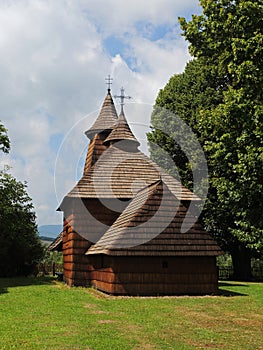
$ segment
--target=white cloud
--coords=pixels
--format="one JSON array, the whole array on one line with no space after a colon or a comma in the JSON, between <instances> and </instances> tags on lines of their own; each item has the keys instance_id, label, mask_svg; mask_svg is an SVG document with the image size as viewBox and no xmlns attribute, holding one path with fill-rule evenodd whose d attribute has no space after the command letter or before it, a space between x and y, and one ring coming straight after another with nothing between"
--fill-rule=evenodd
<instances>
[{"instance_id":1,"label":"white cloud","mask_svg":"<svg viewBox=\"0 0 263 350\"><path fill-rule=\"evenodd\" d=\"M106 91L104 79L110 72L114 78L113 93L118 93L121 86L125 87L127 93L133 97L133 103L153 104L159 89L163 87L173 73L181 71L188 57L186 46L179 34L176 24L177 16L197 11L198 0L179 1L169 0L153 0L149 3L136 0L125 3L119 0L61 0L57 1L45 0L2 0L0 4L0 22L3 29L0 33L0 67L1 81L0 118L8 129L11 141L12 151L4 160L12 165L12 173L22 181L26 180L37 212L39 224L51 224L60 222L61 216L54 212L58 205L56 199L54 185L54 170L57 151L52 143L57 134L65 135L75 123L79 122L66 139L69 143L61 154L56 173L56 183L59 199L74 184L79 173L76 169L87 140L82 133L91 126L103 101ZM111 55L104 43L106 38L117 34L126 49L125 53L116 49L116 54ZM170 26L162 38L152 40L148 33L163 25ZM138 123L138 108L132 109L127 107L129 121ZM140 122L149 123L149 112ZM135 65L133 70L131 62Z\"/></svg>"},{"instance_id":2,"label":"white cloud","mask_svg":"<svg viewBox=\"0 0 263 350\"><path fill-rule=\"evenodd\" d=\"M177 0L151 0L150 2L146 1L136 0L124 2L121 0L98 0L95 2L92 0L85 0L81 1L82 8L84 8L88 18L93 18L103 35L116 34L124 32L131 32L135 30L135 24L139 22L153 22L156 26L164 23L172 25L177 21L177 17L191 12L195 13L198 9L198 0L187 0L183 1Z\"/></svg>"}]
</instances>

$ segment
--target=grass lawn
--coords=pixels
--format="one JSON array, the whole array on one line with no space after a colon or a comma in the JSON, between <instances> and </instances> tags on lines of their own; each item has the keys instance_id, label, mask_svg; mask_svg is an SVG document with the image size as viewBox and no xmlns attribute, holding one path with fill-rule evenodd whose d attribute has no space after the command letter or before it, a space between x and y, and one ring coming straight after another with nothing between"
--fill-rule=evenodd
<instances>
[{"instance_id":1,"label":"grass lawn","mask_svg":"<svg viewBox=\"0 0 263 350\"><path fill-rule=\"evenodd\" d=\"M15 279L0 279L0 349L91 349L95 350L138 349L174 349L178 350L199 349L254 350L263 349L263 283L244 283L226 282L220 284L221 296L187 297L135 298L106 296L92 289L78 288L69 288L62 283L49 278L17 278Z\"/></svg>"}]
</instances>

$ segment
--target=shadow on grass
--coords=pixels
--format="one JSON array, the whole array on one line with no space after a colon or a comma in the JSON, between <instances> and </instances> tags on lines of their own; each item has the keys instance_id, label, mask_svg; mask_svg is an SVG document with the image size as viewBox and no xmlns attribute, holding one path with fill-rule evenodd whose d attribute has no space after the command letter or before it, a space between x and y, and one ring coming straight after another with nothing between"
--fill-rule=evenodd
<instances>
[{"instance_id":1,"label":"shadow on grass","mask_svg":"<svg viewBox=\"0 0 263 350\"><path fill-rule=\"evenodd\" d=\"M224 282L219 282L219 287L223 286L232 287L246 287L246 288L250 286L246 284L241 283L243 284L238 283Z\"/></svg>"},{"instance_id":2,"label":"shadow on grass","mask_svg":"<svg viewBox=\"0 0 263 350\"><path fill-rule=\"evenodd\" d=\"M247 285L245 284L223 282L219 282L219 288L218 295L221 296L226 296L230 297L239 296L248 296L248 294L232 291L221 288L224 287L242 287L246 288L250 286Z\"/></svg>"},{"instance_id":3,"label":"shadow on grass","mask_svg":"<svg viewBox=\"0 0 263 350\"><path fill-rule=\"evenodd\" d=\"M56 278L47 276L48 277L20 277L4 278L0 278L0 295L3 294L8 293L8 289L13 287L24 286L40 285L49 284L53 284L53 281L57 279Z\"/></svg>"}]
</instances>

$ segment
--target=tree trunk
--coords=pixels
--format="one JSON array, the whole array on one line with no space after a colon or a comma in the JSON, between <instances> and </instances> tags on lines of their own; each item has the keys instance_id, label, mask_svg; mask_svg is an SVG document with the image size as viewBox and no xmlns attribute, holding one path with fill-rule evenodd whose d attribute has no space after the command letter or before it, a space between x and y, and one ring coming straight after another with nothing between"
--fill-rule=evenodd
<instances>
[{"instance_id":1,"label":"tree trunk","mask_svg":"<svg viewBox=\"0 0 263 350\"><path fill-rule=\"evenodd\" d=\"M243 246L241 245L237 245L231 252L232 261L233 267L233 275L230 277L234 280L245 281L252 281L253 277L251 267L251 255L249 250Z\"/></svg>"}]
</instances>

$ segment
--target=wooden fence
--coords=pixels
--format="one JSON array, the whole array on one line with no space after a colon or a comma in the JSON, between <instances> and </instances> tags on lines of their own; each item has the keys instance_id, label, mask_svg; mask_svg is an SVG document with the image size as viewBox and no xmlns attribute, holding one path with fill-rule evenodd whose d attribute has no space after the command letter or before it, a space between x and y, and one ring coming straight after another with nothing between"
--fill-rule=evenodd
<instances>
[{"instance_id":1,"label":"wooden fence","mask_svg":"<svg viewBox=\"0 0 263 350\"><path fill-rule=\"evenodd\" d=\"M55 276L57 272L58 273L62 273L63 271L63 266L62 264L52 263L39 263L37 267L37 275L43 276L46 275L51 275Z\"/></svg>"},{"instance_id":2,"label":"wooden fence","mask_svg":"<svg viewBox=\"0 0 263 350\"><path fill-rule=\"evenodd\" d=\"M233 268L231 267L220 267L219 270L219 280L226 280L231 279L231 277L233 274ZM252 267L252 274L255 280L259 281L263 281L263 267Z\"/></svg>"}]
</instances>

